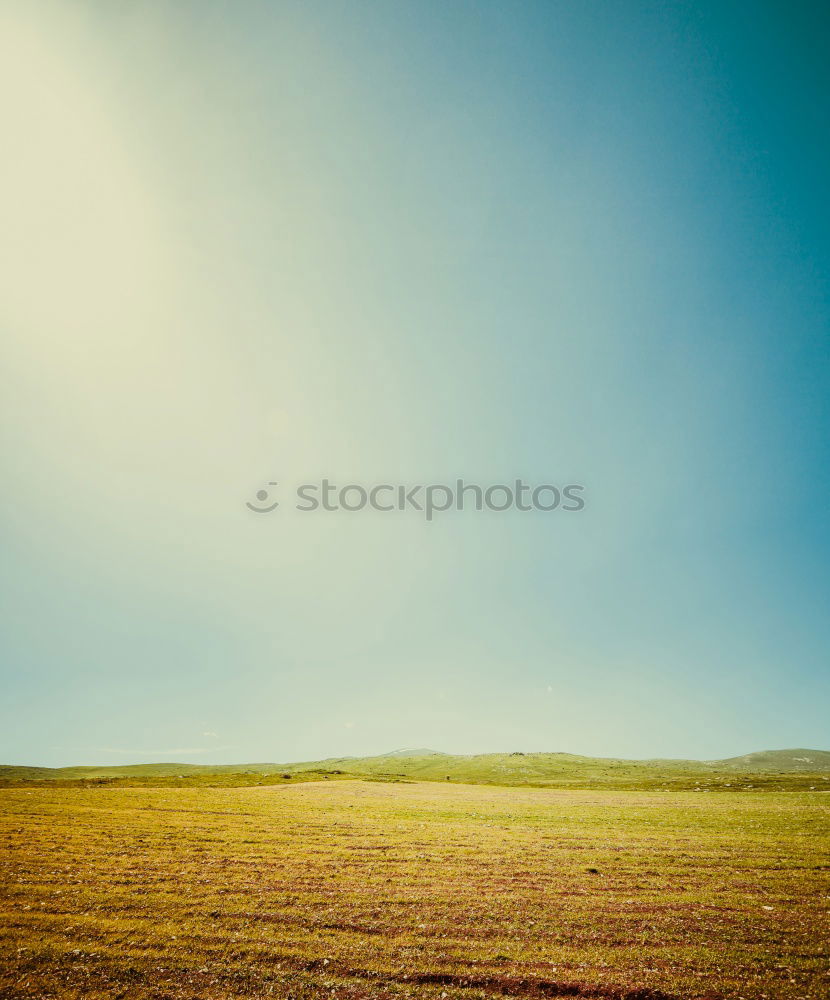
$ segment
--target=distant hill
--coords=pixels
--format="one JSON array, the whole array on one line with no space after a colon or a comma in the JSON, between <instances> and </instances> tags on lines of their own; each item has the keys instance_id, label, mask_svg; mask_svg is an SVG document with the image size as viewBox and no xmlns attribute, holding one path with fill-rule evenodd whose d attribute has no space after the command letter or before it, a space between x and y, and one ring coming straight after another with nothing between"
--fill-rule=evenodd
<instances>
[{"instance_id":1,"label":"distant hill","mask_svg":"<svg viewBox=\"0 0 830 1000\"><path fill-rule=\"evenodd\" d=\"M634 760L586 757L564 753L512 753L467 755L452 755L421 748L396 750L372 757L346 757L286 764L272 763L201 765L168 762L117 766L79 766L53 769L21 766L0 766L0 779L3 783L55 781L93 783L189 785L241 785L355 777L386 781L439 781L531 787L722 790L769 789L784 790L811 789L830 791L830 752L804 749L762 751L724 760L704 761L682 760Z\"/></svg>"},{"instance_id":2,"label":"distant hill","mask_svg":"<svg viewBox=\"0 0 830 1000\"><path fill-rule=\"evenodd\" d=\"M716 761L710 763L736 770L747 771L781 771L791 772L818 771L830 769L830 752L804 749L790 749L792 750L762 751L748 754L743 756Z\"/></svg>"}]
</instances>

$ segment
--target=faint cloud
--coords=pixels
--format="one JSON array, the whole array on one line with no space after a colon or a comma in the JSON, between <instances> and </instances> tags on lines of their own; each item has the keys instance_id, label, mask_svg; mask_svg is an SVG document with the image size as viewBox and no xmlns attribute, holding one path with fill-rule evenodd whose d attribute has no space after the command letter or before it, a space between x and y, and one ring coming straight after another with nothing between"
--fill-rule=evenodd
<instances>
[{"instance_id":1,"label":"faint cloud","mask_svg":"<svg viewBox=\"0 0 830 1000\"><path fill-rule=\"evenodd\" d=\"M211 738L217 738L218 740L218 734L212 731L206 731L202 733L203 738L204 737Z\"/></svg>"},{"instance_id":2,"label":"faint cloud","mask_svg":"<svg viewBox=\"0 0 830 1000\"><path fill-rule=\"evenodd\" d=\"M102 747L90 748L96 752L118 755L131 756L162 756L195 755L223 750L232 748L228 746L222 746L191 748L151 749L133 749Z\"/></svg>"},{"instance_id":3,"label":"faint cloud","mask_svg":"<svg viewBox=\"0 0 830 1000\"><path fill-rule=\"evenodd\" d=\"M354 728L355 723L352 721L348 721L344 723L344 727L348 729Z\"/></svg>"}]
</instances>

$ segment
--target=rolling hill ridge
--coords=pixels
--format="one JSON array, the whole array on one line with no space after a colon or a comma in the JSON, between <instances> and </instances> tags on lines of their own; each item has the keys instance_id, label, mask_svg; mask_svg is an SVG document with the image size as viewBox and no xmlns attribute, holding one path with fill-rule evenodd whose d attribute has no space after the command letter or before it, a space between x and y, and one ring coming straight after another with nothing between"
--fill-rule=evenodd
<instances>
[{"instance_id":1,"label":"rolling hill ridge","mask_svg":"<svg viewBox=\"0 0 830 1000\"><path fill-rule=\"evenodd\" d=\"M761 751L727 759L707 761L665 759L639 760L588 757L563 753L526 753L522 752L470 755L453 755L425 749L404 749L368 757L345 757L303 762L202 765L172 762L108 766L77 766L58 768L0 765L0 783L45 782L194 785L242 785L351 778L387 781L434 781L540 787L738 790L773 788L777 790L830 790L830 751L800 749Z\"/></svg>"}]
</instances>

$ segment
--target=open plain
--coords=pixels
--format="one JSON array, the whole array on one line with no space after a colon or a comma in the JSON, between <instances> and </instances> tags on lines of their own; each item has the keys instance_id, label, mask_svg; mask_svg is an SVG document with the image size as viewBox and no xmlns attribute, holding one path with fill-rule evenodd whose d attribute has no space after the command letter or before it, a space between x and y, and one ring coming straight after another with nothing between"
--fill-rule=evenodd
<instances>
[{"instance_id":1,"label":"open plain","mask_svg":"<svg viewBox=\"0 0 830 1000\"><path fill-rule=\"evenodd\" d=\"M691 792L573 790L354 780L323 780L257 787L8 787L0 790L1 885L0 994L4 998L134 998L138 1000L223 1000L230 997L339 998L579 996L589 998L741 997L747 1000L817 1000L828 995L830 801L825 792Z\"/></svg>"}]
</instances>

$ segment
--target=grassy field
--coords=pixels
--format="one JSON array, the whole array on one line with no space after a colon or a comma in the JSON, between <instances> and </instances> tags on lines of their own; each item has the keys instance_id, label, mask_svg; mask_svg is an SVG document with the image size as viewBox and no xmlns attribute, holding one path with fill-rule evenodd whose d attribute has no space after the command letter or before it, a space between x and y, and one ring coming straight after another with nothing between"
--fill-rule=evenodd
<instances>
[{"instance_id":1,"label":"grassy field","mask_svg":"<svg viewBox=\"0 0 830 1000\"><path fill-rule=\"evenodd\" d=\"M442 783L325 780L256 788L22 787L0 789L0 841L2 845L0 991L2 998L222 999L228 997L341 998L571 996L660 1000L664 998L742 997L746 1000L811 1000L828 996L830 798L818 792L715 794L688 792L559 790Z\"/></svg>"}]
</instances>

